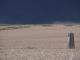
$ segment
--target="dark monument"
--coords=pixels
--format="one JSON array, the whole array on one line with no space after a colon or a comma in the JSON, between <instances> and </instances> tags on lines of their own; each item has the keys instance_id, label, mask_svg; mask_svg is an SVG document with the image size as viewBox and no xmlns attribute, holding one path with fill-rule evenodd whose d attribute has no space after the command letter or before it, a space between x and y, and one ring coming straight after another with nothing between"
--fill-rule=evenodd
<instances>
[{"instance_id":1,"label":"dark monument","mask_svg":"<svg viewBox=\"0 0 80 60\"><path fill-rule=\"evenodd\" d=\"M74 33L70 32L68 34L68 48L75 48L74 37Z\"/></svg>"}]
</instances>

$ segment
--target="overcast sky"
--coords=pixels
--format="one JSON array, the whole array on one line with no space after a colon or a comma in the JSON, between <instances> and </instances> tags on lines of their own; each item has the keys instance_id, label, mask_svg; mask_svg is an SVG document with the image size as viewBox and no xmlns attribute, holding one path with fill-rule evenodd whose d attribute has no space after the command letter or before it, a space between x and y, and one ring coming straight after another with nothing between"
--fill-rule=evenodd
<instances>
[{"instance_id":1,"label":"overcast sky","mask_svg":"<svg viewBox=\"0 0 80 60\"><path fill-rule=\"evenodd\" d=\"M70 21L74 22L72 21L78 21L76 22L80 21L79 18L80 20L80 1L78 0L0 0L0 22L3 23L41 23L50 22L48 23L57 21L61 22L60 21L66 22L64 21Z\"/></svg>"}]
</instances>

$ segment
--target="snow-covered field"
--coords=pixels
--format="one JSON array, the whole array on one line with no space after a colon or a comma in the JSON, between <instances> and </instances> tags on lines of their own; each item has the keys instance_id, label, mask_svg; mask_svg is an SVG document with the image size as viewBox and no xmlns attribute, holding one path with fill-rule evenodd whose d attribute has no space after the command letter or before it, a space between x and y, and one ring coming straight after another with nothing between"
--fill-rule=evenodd
<instances>
[{"instance_id":1,"label":"snow-covered field","mask_svg":"<svg viewBox=\"0 0 80 60\"><path fill-rule=\"evenodd\" d=\"M9 29L1 30L0 33L0 60L79 60L80 58L80 54L79 56L80 52L80 25L75 25L77 24L71 25L55 24L53 25L31 25L26 27L27 26L21 26L23 27L25 28L20 28L20 27L17 29ZM68 36L68 32L73 32L74 34L75 45L75 49L68 49L68 41L67 43ZM13 27L8 27L11 28Z\"/></svg>"}]
</instances>

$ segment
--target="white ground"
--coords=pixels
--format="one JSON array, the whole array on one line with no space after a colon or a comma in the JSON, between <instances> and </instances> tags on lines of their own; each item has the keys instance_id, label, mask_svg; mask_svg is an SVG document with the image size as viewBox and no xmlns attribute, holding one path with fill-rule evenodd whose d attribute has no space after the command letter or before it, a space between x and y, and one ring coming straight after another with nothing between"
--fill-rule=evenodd
<instances>
[{"instance_id":1,"label":"white ground","mask_svg":"<svg viewBox=\"0 0 80 60\"><path fill-rule=\"evenodd\" d=\"M80 54L79 56L80 50L80 39L79 41L80 37L80 25L68 26L66 26L59 24L58 25L46 26L45 27L40 25L36 26L32 26L31 28L25 28L10 30L6 30L0 31L0 50L1 48L0 53L0 60L79 60L80 58ZM67 42L68 36L67 36L70 31L74 33L75 37L75 49L66 49L68 48L68 44Z\"/></svg>"}]
</instances>

